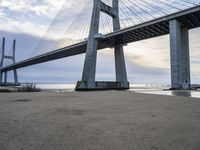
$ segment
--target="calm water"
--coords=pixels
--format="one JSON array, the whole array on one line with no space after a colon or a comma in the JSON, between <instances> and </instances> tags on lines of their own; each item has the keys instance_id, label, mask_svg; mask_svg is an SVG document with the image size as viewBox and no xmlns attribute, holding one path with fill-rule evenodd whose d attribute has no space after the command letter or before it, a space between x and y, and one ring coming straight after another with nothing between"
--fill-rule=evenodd
<instances>
[{"instance_id":1,"label":"calm water","mask_svg":"<svg viewBox=\"0 0 200 150\"><path fill-rule=\"evenodd\" d=\"M178 96L192 97L196 98L200 98L200 91L174 91L162 90L164 89L168 89L168 87L160 87L149 85L150 86L144 85L131 85L131 89L128 91L131 91L139 93L153 94L160 95ZM76 84L37 84L37 88L38 87L44 90L52 90L58 92L74 91L75 85Z\"/></svg>"}]
</instances>

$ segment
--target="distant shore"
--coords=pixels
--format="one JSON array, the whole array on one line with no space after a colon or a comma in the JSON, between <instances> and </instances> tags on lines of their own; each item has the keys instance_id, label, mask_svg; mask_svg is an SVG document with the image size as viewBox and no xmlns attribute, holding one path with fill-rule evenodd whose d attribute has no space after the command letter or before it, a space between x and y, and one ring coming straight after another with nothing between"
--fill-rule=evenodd
<instances>
[{"instance_id":1,"label":"distant shore","mask_svg":"<svg viewBox=\"0 0 200 150\"><path fill-rule=\"evenodd\" d=\"M0 85L0 93L9 92L17 92L17 88L15 87L1 87Z\"/></svg>"},{"instance_id":2,"label":"distant shore","mask_svg":"<svg viewBox=\"0 0 200 150\"><path fill-rule=\"evenodd\" d=\"M192 97L196 98L200 98L200 89L192 90L169 90L169 87L165 86L161 87L153 86L144 86L132 85L128 91L139 93L150 94L160 95L177 96ZM70 92L74 92L75 84L36 84L36 88L40 89L31 91L32 92L50 92L57 93ZM25 90L21 90L21 87L0 87L0 93L19 92L28 92ZM41 87L43 88L40 88Z\"/></svg>"}]
</instances>

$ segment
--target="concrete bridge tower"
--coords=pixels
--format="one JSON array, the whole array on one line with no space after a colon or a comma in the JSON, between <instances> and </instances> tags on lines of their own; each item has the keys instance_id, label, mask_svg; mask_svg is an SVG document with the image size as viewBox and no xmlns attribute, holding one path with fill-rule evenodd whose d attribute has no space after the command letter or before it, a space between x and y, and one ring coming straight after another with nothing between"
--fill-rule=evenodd
<instances>
[{"instance_id":1,"label":"concrete bridge tower","mask_svg":"<svg viewBox=\"0 0 200 150\"><path fill-rule=\"evenodd\" d=\"M174 89L187 89L185 90L191 89L191 85L190 68L190 64L189 45L189 35L187 26L183 26L182 22L176 19L169 21L170 33L170 51L171 57L170 55L171 61L171 88Z\"/></svg>"},{"instance_id":2,"label":"concrete bridge tower","mask_svg":"<svg viewBox=\"0 0 200 150\"><path fill-rule=\"evenodd\" d=\"M5 38L3 38L2 45L1 55L2 57L1 56L0 69L0 85L3 86L19 86L18 79L17 70L15 69L13 70L14 76L14 83L8 83L7 78L7 71L5 71L4 74L1 70L1 69L3 66L5 59L11 60L13 63L14 65L15 63L15 56L16 44L16 40L13 41L12 50L12 55L10 56L6 55L5 52Z\"/></svg>"},{"instance_id":3,"label":"concrete bridge tower","mask_svg":"<svg viewBox=\"0 0 200 150\"><path fill-rule=\"evenodd\" d=\"M121 45L114 45L115 60L116 78L116 82L106 82L104 81L100 82L96 82L95 80L96 68L96 63L98 43L99 25L100 17L100 13L103 12L112 17L113 21L113 31L120 30L119 11L119 1L117 0L112 0L112 6L110 6L106 4L100 0L94 0L93 8L92 17L89 36L88 40L86 53L84 67L82 77L82 81L78 81L78 82L76 86L76 90L95 90L116 89L127 89L129 88L129 84L127 80L126 68L125 63L124 57L123 46Z\"/></svg>"}]
</instances>

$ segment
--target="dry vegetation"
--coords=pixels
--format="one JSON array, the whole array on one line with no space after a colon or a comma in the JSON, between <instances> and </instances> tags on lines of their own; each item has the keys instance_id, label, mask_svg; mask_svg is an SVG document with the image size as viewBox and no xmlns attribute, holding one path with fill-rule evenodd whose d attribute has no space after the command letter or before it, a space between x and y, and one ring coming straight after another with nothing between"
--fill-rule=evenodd
<instances>
[{"instance_id":1,"label":"dry vegetation","mask_svg":"<svg viewBox=\"0 0 200 150\"><path fill-rule=\"evenodd\" d=\"M18 90L18 92L39 92L42 90L39 88L34 84L30 83L25 83L27 84L23 84L22 87L21 86Z\"/></svg>"}]
</instances>

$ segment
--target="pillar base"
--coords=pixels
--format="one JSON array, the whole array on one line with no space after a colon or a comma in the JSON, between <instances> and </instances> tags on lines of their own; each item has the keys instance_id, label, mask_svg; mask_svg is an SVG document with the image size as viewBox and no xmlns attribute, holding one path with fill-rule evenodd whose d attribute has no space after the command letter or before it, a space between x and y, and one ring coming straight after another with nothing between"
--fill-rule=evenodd
<instances>
[{"instance_id":1,"label":"pillar base","mask_svg":"<svg viewBox=\"0 0 200 150\"><path fill-rule=\"evenodd\" d=\"M173 91L173 90L177 91L175 90L192 90L192 88L190 87L188 88L169 88L169 90Z\"/></svg>"},{"instance_id":2,"label":"pillar base","mask_svg":"<svg viewBox=\"0 0 200 150\"><path fill-rule=\"evenodd\" d=\"M13 87L17 86L21 86L21 84L19 83L0 83L0 86L8 87L9 86L15 86Z\"/></svg>"},{"instance_id":3,"label":"pillar base","mask_svg":"<svg viewBox=\"0 0 200 150\"><path fill-rule=\"evenodd\" d=\"M109 82L103 81L99 82L95 82L95 86L94 87L90 87L88 86L88 82L86 81L78 81L76 86L75 91L91 91L106 90L125 90L129 89L129 82L128 82L125 84L121 82Z\"/></svg>"}]
</instances>

